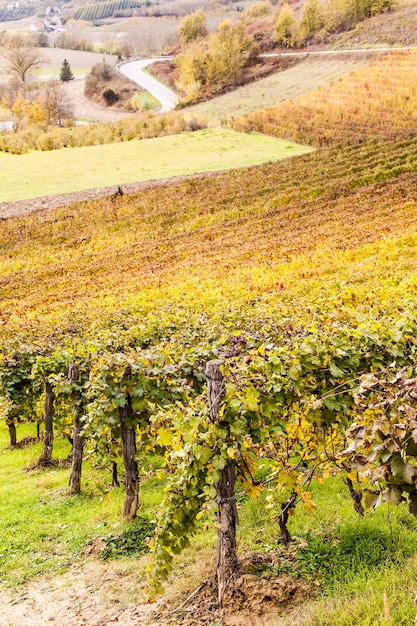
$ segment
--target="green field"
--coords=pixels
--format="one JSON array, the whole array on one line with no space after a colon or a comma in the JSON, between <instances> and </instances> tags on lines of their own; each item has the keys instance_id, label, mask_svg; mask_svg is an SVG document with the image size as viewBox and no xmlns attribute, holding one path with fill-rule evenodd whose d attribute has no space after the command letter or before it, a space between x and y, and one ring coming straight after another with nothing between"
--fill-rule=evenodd
<instances>
[{"instance_id":1,"label":"green field","mask_svg":"<svg viewBox=\"0 0 417 626\"><path fill-rule=\"evenodd\" d=\"M13 201L109 186L209 171L225 170L259 164L309 152L312 148L257 134L242 134L226 129L209 130L146 140L79 148L71 148L48 152L34 152L21 155L0 154L0 169L3 180L0 201Z\"/></svg>"}]
</instances>

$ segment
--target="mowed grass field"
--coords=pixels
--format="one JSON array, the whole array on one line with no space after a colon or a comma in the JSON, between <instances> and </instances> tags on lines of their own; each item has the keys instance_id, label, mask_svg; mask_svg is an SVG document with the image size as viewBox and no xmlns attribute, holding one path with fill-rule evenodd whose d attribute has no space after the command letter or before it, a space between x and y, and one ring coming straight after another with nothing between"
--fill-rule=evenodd
<instances>
[{"instance_id":1,"label":"mowed grass field","mask_svg":"<svg viewBox=\"0 0 417 626\"><path fill-rule=\"evenodd\" d=\"M34 152L21 155L0 154L0 169L2 181L0 201L14 201L103 187L210 171L220 171L271 162L312 151L312 148L259 134L245 134L226 129L207 129L201 131L146 140L78 148L69 148L48 152Z\"/></svg>"}]
</instances>

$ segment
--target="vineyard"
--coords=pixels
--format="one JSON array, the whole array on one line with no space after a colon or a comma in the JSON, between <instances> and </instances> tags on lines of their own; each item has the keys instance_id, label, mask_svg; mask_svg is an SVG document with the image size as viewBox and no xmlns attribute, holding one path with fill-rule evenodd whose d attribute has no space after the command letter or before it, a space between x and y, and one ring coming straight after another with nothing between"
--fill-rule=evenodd
<instances>
[{"instance_id":1,"label":"vineyard","mask_svg":"<svg viewBox=\"0 0 417 626\"><path fill-rule=\"evenodd\" d=\"M415 72L415 52L406 52L402 54L397 52L387 56L370 68L364 68L346 77L341 78L329 88L323 88L318 91L279 106L236 119L236 128L240 130L256 130L281 137L291 138L296 141L317 146L356 145L384 139L388 141L400 138L413 137L416 114L414 105L417 86L417 76Z\"/></svg>"},{"instance_id":2,"label":"vineyard","mask_svg":"<svg viewBox=\"0 0 417 626\"><path fill-rule=\"evenodd\" d=\"M343 486L358 520L352 521L359 535L381 509L391 515L391 546L394 551L396 532L414 531L417 508L417 371L416 256L417 236L417 162L415 53L390 55L316 93L236 120L236 129L257 130L318 147L313 153L255 167L157 185L132 196L121 195L2 222L0 268L2 357L0 367L1 395L12 455L22 433L43 431L35 472L58 467L53 448L62 436L71 439L69 486L66 497L84 492L85 461L97 472L112 472L114 484L121 482L125 498L120 513L128 521L145 512L147 480L159 481L162 487L148 541L150 552L145 593L153 600L165 580L174 581L179 555L216 520L217 547L215 604L225 605L237 596L242 567L236 536L239 517L255 506L265 539L258 537L260 552L267 553L271 534L280 538L274 545L286 551L300 539L296 516L315 513L327 484ZM304 624L411 624L415 616L414 597L415 573L408 576L401 594L393 585L385 587L385 612L372 597L380 560L374 569L363 569L367 587L361 599L348 600L352 617L337 621L337 609ZM340 540L331 534L341 518L331 520L325 508L320 512L328 557ZM392 571L412 570L415 547L390 554ZM324 563L310 561L310 584ZM269 568L279 575L288 569L269 562ZM259 576L267 562L260 559L254 571ZM239 540L239 550L246 549L243 535Z\"/></svg>"},{"instance_id":3,"label":"vineyard","mask_svg":"<svg viewBox=\"0 0 417 626\"><path fill-rule=\"evenodd\" d=\"M130 10L141 7L143 3L138 0L105 0L107 1L87 4L78 8L73 15L73 20L82 20L91 22L115 16L118 13L128 10Z\"/></svg>"}]
</instances>

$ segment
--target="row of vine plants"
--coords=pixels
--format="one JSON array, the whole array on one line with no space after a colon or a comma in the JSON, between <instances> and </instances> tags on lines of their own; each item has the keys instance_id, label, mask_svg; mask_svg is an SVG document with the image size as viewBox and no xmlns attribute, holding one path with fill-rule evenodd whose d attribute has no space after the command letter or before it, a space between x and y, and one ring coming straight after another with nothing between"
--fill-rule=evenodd
<instances>
[{"instance_id":1,"label":"row of vine plants","mask_svg":"<svg viewBox=\"0 0 417 626\"><path fill-rule=\"evenodd\" d=\"M394 504L407 500L411 513L417 514L417 385L416 380L417 316L411 307L393 324L389 318L353 326L298 328L279 334L272 328L219 335L182 329L168 337L121 333L109 340L47 348L15 339L4 345L0 368L0 389L12 447L18 444L16 432L19 422L42 419L44 446L37 466L52 464L54 430L67 434L73 443L69 493L76 494L82 490L82 461L87 458L114 468L120 452L123 459L125 494L123 513L127 519L135 519L140 498L138 464L142 455L151 452L163 458L167 482L156 528L150 543L149 595L160 592L171 567L173 556L184 549L203 518L217 517L217 575L219 603L239 564L236 549L237 516L234 481L239 480L247 494L255 499L264 491L266 506L276 511L284 542L291 539L287 526L288 514L300 501L310 512L315 509L309 487L312 481L342 472L358 514L383 502Z\"/></svg>"},{"instance_id":2,"label":"row of vine plants","mask_svg":"<svg viewBox=\"0 0 417 626\"><path fill-rule=\"evenodd\" d=\"M106 17L111 17L116 13L127 9L140 8L143 3L139 0L107 0L109 1L91 3L77 9L74 13L73 19L78 20L93 21L108 18Z\"/></svg>"},{"instance_id":3,"label":"row of vine plants","mask_svg":"<svg viewBox=\"0 0 417 626\"><path fill-rule=\"evenodd\" d=\"M356 71L318 90L299 97L292 101L280 103L272 108L256 111L236 118L233 123L235 129L242 132L256 131L319 147L350 146L359 146L382 138L387 141L412 138L415 134L413 128L415 119L416 89L416 76L412 69L415 64L415 51L389 53L369 66Z\"/></svg>"}]
</instances>

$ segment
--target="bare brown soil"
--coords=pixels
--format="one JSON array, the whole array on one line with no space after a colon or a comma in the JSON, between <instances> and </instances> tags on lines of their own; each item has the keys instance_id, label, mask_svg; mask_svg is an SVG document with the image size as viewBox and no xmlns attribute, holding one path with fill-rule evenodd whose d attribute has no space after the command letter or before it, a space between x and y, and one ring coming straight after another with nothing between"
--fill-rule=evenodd
<instances>
[{"instance_id":1,"label":"bare brown soil","mask_svg":"<svg viewBox=\"0 0 417 626\"><path fill-rule=\"evenodd\" d=\"M86 201L92 201L102 198L116 198L120 195L120 191L124 194L134 194L140 190L153 187L159 185L165 185L177 182L188 177L186 176L176 176L176 177L126 184L121 187L113 186L49 196L17 201L4 202L0 202L0 220L8 219L13 217L26 216L34 212L52 210ZM210 174L194 174L193 177L200 176L210 176Z\"/></svg>"},{"instance_id":2,"label":"bare brown soil","mask_svg":"<svg viewBox=\"0 0 417 626\"><path fill-rule=\"evenodd\" d=\"M155 607L148 604L139 605L131 601L120 592L120 588L126 584L129 588L129 573L125 567L108 566L96 561L91 561L82 567L74 567L65 574L51 580L44 579L28 584L17 594L0 592L1 614L0 623L5 626L39 626L49 624L59 626L103 626L113 624L120 626L137 626L146 624Z\"/></svg>"},{"instance_id":3,"label":"bare brown soil","mask_svg":"<svg viewBox=\"0 0 417 626\"><path fill-rule=\"evenodd\" d=\"M51 580L45 578L28 584L17 593L2 591L0 595L1 611L0 623L5 626L39 626L45 624L60 626L109 626L114 623L120 626L208 626L215 623L224 626L263 626L284 613L290 613L298 603L312 597L311 589L303 582L294 580L284 575L263 578L250 572L258 565L257 560L267 558L255 554L244 561L238 576L227 591L223 608L218 608L216 601L216 591L211 579L207 579L198 589L186 589L179 593L171 589L164 598L152 604L147 603L138 586L136 563L103 563L94 556L95 549L92 545L92 553L83 565L72 567L68 572Z\"/></svg>"},{"instance_id":4,"label":"bare brown soil","mask_svg":"<svg viewBox=\"0 0 417 626\"><path fill-rule=\"evenodd\" d=\"M78 120L84 120L96 122L113 122L133 114L126 111L118 110L113 107L106 107L96 103L84 95L85 79L76 79L63 85L63 88L71 104L74 114L74 118Z\"/></svg>"}]
</instances>

